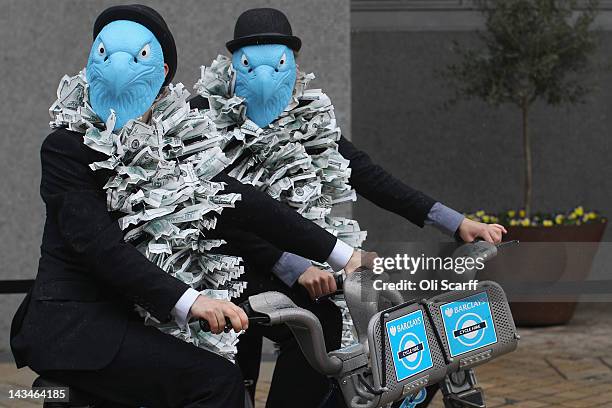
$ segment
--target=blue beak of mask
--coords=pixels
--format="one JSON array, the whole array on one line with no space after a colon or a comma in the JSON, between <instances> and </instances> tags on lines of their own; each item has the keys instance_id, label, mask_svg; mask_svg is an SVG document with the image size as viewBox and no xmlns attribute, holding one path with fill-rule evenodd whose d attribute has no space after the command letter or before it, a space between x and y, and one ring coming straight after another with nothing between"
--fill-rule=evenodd
<instances>
[{"instance_id":1,"label":"blue beak of mask","mask_svg":"<svg viewBox=\"0 0 612 408\"><path fill-rule=\"evenodd\" d=\"M296 65L293 52L288 46L272 44L246 46L235 51L232 58L232 63L236 73L235 94L245 99L247 117L262 128L276 120L290 102L296 79Z\"/></svg>"},{"instance_id":2,"label":"blue beak of mask","mask_svg":"<svg viewBox=\"0 0 612 408\"><path fill-rule=\"evenodd\" d=\"M103 28L95 40L91 49L86 70L86 74L89 85L89 99L93 110L102 120L106 122L110 114L111 109L115 111L116 117L115 130L124 126L127 121L138 118L144 114L151 106L158 94L164 81L165 76L163 50L152 32L142 25L131 21L119 20L110 23Z\"/></svg>"}]
</instances>

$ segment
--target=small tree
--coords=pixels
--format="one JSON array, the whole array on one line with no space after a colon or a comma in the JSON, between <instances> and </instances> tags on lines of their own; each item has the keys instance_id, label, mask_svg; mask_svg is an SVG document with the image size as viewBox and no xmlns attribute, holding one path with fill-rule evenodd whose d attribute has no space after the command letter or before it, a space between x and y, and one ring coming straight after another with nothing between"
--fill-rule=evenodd
<instances>
[{"instance_id":1,"label":"small tree","mask_svg":"<svg viewBox=\"0 0 612 408\"><path fill-rule=\"evenodd\" d=\"M529 125L529 111L534 102L541 99L553 106L581 103L591 88L584 83L585 71L589 64L589 58L596 47L596 33L590 29L596 15L597 1L585 2L582 11L576 11L576 2L568 0L491 0L477 2L479 8L486 18L486 30L476 33L485 47L478 50L464 48L455 43L454 49L461 57L459 63L448 66L443 74L455 86L457 99L479 98L494 106L510 103L519 107L522 114L522 132L524 156L524 210L530 215L532 196L532 158Z\"/></svg>"}]
</instances>

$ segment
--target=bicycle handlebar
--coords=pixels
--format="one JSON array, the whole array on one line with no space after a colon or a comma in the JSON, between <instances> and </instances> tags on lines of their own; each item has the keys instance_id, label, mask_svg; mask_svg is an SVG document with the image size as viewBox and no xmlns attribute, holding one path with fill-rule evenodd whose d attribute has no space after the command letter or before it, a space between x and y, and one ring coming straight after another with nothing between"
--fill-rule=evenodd
<instances>
[{"instance_id":1,"label":"bicycle handlebar","mask_svg":"<svg viewBox=\"0 0 612 408\"><path fill-rule=\"evenodd\" d=\"M248 318L249 323L269 323L270 321L269 317L259 314L253 310L247 300L239 305L238 306L243 309ZM204 319L199 319L199 324L202 331L207 332L211 331L210 325L208 321ZM233 327L229 318L225 316L226 323L223 332L227 333L232 330Z\"/></svg>"},{"instance_id":2,"label":"bicycle handlebar","mask_svg":"<svg viewBox=\"0 0 612 408\"><path fill-rule=\"evenodd\" d=\"M259 314L253 310L248 300L237 306L243 309L248 318L249 323L258 323L265 324L270 323L270 318L267 316ZM338 290L334 293L326 295L316 299L315 302L320 302L337 294L342 293L343 283L344 285L344 279L342 275L335 275L334 277ZM204 319L199 319L199 324L202 331L207 332L211 331L209 322ZM229 318L225 317L226 323L224 327L223 332L227 333L232 330L233 327Z\"/></svg>"},{"instance_id":3,"label":"bicycle handlebar","mask_svg":"<svg viewBox=\"0 0 612 408\"><path fill-rule=\"evenodd\" d=\"M453 256L482 257L486 262L497 255L497 250L503 247L518 244L516 240L504 242L496 245L486 243L485 241L478 240L471 243L467 243L462 245L454 252ZM269 317L254 312L247 300L239 305L245 312L251 323L261 323L265 324L270 323ZM324 295L315 299L315 302L319 303L338 295L344 293L344 288L345 280L343 274L339 274L334 276L337 288L336 292ZM398 297L396 293L384 293L383 296L395 303L403 301L400 294ZM202 330L206 332L210 332L210 326L207 320L200 319L199 323ZM226 316L226 323L223 331L226 333L232 330L231 321Z\"/></svg>"}]
</instances>

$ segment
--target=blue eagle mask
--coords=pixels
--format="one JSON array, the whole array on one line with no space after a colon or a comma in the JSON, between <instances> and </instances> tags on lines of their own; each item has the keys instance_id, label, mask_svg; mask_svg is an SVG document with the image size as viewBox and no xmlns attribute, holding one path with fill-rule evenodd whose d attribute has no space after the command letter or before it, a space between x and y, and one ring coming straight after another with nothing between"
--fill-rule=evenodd
<instances>
[{"instance_id":1,"label":"blue eagle mask","mask_svg":"<svg viewBox=\"0 0 612 408\"><path fill-rule=\"evenodd\" d=\"M89 99L93 110L102 120L106 122L112 108L115 112L116 116L115 129L120 129L128 120L139 118L149 109L157 96L165 79L164 59L162 48L152 32L142 25L131 21L119 20L110 23L103 28L94 41L89 56L86 72L87 80L89 84Z\"/></svg>"},{"instance_id":2,"label":"blue eagle mask","mask_svg":"<svg viewBox=\"0 0 612 408\"><path fill-rule=\"evenodd\" d=\"M235 94L245 99L246 108L246 116L260 127L264 127L276 120L290 102L295 84L297 71L293 52L288 46L272 44L245 46L233 52L232 63L236 73L235 88Z\"/></svg>"}]
</instances>

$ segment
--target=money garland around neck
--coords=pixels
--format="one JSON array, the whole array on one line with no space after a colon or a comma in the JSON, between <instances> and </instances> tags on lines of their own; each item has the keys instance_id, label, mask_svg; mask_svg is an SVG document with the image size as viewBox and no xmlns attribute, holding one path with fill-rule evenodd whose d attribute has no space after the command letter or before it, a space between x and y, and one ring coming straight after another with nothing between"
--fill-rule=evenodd
<instances>
[{"instance_id":1,"label":"money garland around neck","mask_svg":"<svg viewBox=\"0 0 612 408\"><path fill-rule=\"evenodd\" d=\"M51 128L65 128L83 134L84 143L91 148L108 156L106 160L89 164L92 171L109 171L110 177L105 186L108 210L122 215L118 220L120 228L125 232L124 240L133 244L151 261L168 273L206 295L219 299L238 298L247 283L237 280L244 272L240 257L223 255L217 248L226 243L218 239L206 239L206 232L215 228L218 214L225 208L234 206L240 194L223 194L224 185L210 180L231 162L222 151L229 140L228 135L215 131L216 125L205 113L190 109L187 99L189 95L182 84L170 85L153 104L148 123L138 120L131 120L120 130L113 132L115 117L113 112L106 123L102 123L88 103L88 87L85 74L82 70L77 76L63 76L57 91L57 99L50 108ZM235 354L238 337L233 331L216 335L200 331L198 321L180 329L176 323L160 324L145 310L137 306L146 323L156 325L161 330L232 360Z\"/></svg>"},{"instance_id":2,"label":"money garland around neck","mask_svg":"<svg viewBox=\"0 0 612 408\"><path fill-rule=\"evenodd\" d=\"M251 184L276 199L289 205L306 218L313 221L353 247L359 249L366 237L366 231L361 231L357 221L332 214L332 209L338 204L356 200L356 192L349 184L350 171L349 162L339 152L337 143L341 136L341 131L337 125L333 106L329 97L319 89L308 89L309 82L315 78L313 74L298 73L291 102L281 115L267 127L260 128L245 116L246 107L241 98L232 94L233 71L230 58L220 55L207 67L201 67L201 77L194 87L199 94L208 99L210 108L208 114L217 126L216 132L220 131L233 140L223 149L232 162L229 174L244 183ZM345 302L338 298L337 303L342 307L344 319L343 336L343 346L354 343L352 324ZM318 266L331 270L327 264Z\"/></svg>"}]
</instances>

